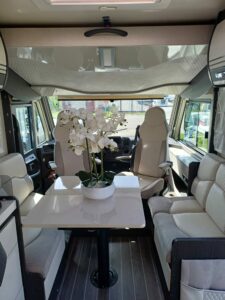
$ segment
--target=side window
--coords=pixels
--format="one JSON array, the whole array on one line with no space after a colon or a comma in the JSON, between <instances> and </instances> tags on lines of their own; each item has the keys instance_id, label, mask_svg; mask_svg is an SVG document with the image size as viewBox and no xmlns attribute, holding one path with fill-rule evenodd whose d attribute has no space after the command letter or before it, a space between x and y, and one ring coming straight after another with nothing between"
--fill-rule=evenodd
<instances>
[{"instance_id":1,"label":"side window","mask_svg":"<svg viewBox=\"0 0 225 300\"><path fill-rule=\"evenodd\" d=\"M34 122L35 134L36 144L37 146L45 142L49 139L49 136L47 127L45 123L45 120L43 112L39 103L35 102L33 108L33 114Z\"/></svg>"},{"instance_id":2,"label":"side window","mask_svg":"<svg viewBox=\"0 0 225 300\"><path fill-rule=\"evenodd\" d=\"M20 131L22 145L24 154L28 152L33 149L32 139L32 135L30 119L30 107L28 106L17 106L19 107L15 107L14 114L15 112L16 119L17 119Z\"/></svg>"},{"instance_id":3,"label":"side window","mask_svg":"<svg viewBox=\"0 0 225 300\"><path fill-rule=\"evenodd\" d=\"M180 140L188 144L189 146L196 147L206 152L208 151L208 138L210 122L211 110L211 101L188 101L186 104L183 118L182 123L180 130Z\"/></svg>"}]
</instances>

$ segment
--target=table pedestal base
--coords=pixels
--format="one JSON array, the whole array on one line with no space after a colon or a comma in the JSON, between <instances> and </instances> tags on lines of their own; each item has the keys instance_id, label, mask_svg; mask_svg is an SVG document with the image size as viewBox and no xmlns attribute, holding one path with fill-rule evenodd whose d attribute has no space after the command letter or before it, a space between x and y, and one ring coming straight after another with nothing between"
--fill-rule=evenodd
<instances>
[{"instance_id":1,"label":"table pedestal base","mask_svg":"<svg viewBox=\"0 0 225 300\"><path fill-rule=\"evenodd\" d=\"M100 288L107 288L112 286L116 283L118 279L118 275L116 271L112 269L113 270L109 270L108 282L100 282L99 277L99 271L97 270L92 272L91 276L90 277L91 282L95 287Z\"/></svg>"},{"instance_id":2,"label":"table pedestal base","mask_svg":"<svg viewBox=\"0 0 225 300\"><path fill-rule=\"evenodd\" d=\"M117 272L111 269L110 270L109 263L109 230L107 229L101 228L97 230L97 242L98 264L98 269L92 272L90 279L92 284L97 287L100 288L106 288L111 286L115 284L118 278Z\"/></svg>"}]
</instances>

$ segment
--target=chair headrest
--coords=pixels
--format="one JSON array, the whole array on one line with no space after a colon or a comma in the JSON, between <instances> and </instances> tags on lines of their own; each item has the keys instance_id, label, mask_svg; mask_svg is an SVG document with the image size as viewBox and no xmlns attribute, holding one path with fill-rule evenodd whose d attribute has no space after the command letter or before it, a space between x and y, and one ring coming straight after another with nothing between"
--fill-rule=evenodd
<instances>
[{"instance_id":1,"label":"chair headrest","mask_svg":"<svg viewBox=\"0 0 225 300\"><path fill-rule=\"evenodd\" d=\"M154 107L150 108L146 111L145 115L144 124L145 122L147 126L165 126L165 119L166 121L165 111L159 107Z\"/></svg>"}]
</instances>

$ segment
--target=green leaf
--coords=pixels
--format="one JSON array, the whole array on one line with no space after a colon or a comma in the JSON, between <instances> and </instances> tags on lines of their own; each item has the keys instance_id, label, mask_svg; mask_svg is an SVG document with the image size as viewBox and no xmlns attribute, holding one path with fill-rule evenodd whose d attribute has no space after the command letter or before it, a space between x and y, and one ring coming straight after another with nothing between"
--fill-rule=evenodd
<instances>
[{"instance_id":1,"label":"green leaf","mask_svg":"<svg viewBox=\"0 0 225 300\"><path fill-rule=\"evenodd\" d=\"M87 186L88 187L95 187L97 183L97 179L93 179L91 180L90 180Z\"/></svg>"},{"instance_id":2,"label":"green leaf","mask_svg":"<svg viewBox=\"0 0 225 300\"><path fill-rule=\"evenodd\" d=\"M85 187L89 187L90 181L90 179L82 181L82 183Z\"/></svg>"},{"instance_id":3,"label":"green leaf","mask_svg":"<svg viewBox=\"0 0 225 300\"><path fill-rule=\"evenodd\" d=\"M104 174L103 181L107 182L109 186L113 181L114 177L116 174L115 172L111 171L105 171Z\"/></svg>"},{"instance_id":4,"label":"green leaf","mask_svg":"<svg viewBox=\"0 0 225 300\"><path fill-rule=\"evenodd\" d=\"M115 172L111 171L105 171L104 173L104 177L108 179L114 179L114 176L117 174Z\"/></svg>"},{"instance_id":5,"label":"green leaf","mask_svg":"<svg viewBox=\"0 0 225 300\"><path fill-rule=\"evenodd\" d=\"M82 171L80 171L75 174L77 176L78 176L82 183L85 187L93 187L95 186L97 182L97 178L96 175L90 172Z\"/></svg>"},{"instance_id":6,"label":"green leaf","mask_svg":"<svg viewBox=\"0 0 225 300\"><path fill-rule=\"evenodd\" d=\"M82 182L86 181L87 180L91 180L92 176L90 172L82 171L80 171L75 174L75 175L79 177Z\"/></svg>"}]
</instances>

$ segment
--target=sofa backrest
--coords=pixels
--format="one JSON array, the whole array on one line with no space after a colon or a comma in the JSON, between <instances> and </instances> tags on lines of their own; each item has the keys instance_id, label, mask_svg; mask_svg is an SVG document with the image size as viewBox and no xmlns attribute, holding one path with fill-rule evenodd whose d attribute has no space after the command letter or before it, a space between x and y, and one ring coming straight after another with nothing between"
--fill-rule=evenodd
<instances>
[{"instance_id":1,"label":"sofa backrest","mask_svg":"<svg viewBox=\"0 0 225 300\"><path fill-rule=\"evenodd\" d=\"M8 195L10 195L14 196L18 199L20 204L24 201L27 196L33 191L33 182L31 178L27 173L27 171L25 163L23 158L21 154L17 153L12 153L0 158L0 176L3 176L4 180L2 187Z\"/></svg>"},{"instance_id":2,"label":"sofa backrest","mask_svg":"<svg viewBox=\"0 0 225 300\"><path fill-rule=\"evenodd\" d=\"M215 181L216 175L220 165L225 162L223 158L211 153L207 153L201 161L199 167L197 175L193 182L191 190L192 194L194 195L196 199L203 208L205 208L206 199L208 195L210 189Z\"/></svg>"},{"instance_id":3,"label":"sofa backrest","mask_svg":"<svg viewBox=\"0 0 225 300\"><path fill-rule=\"evenodd\" d=\"M210 189L209 193L206 200L206 211L208 214L213 220L221 230L223 232L225 232L225 164L221 164L217 172L216 176L215 181Z\"/></svg>"}]
</instances>

